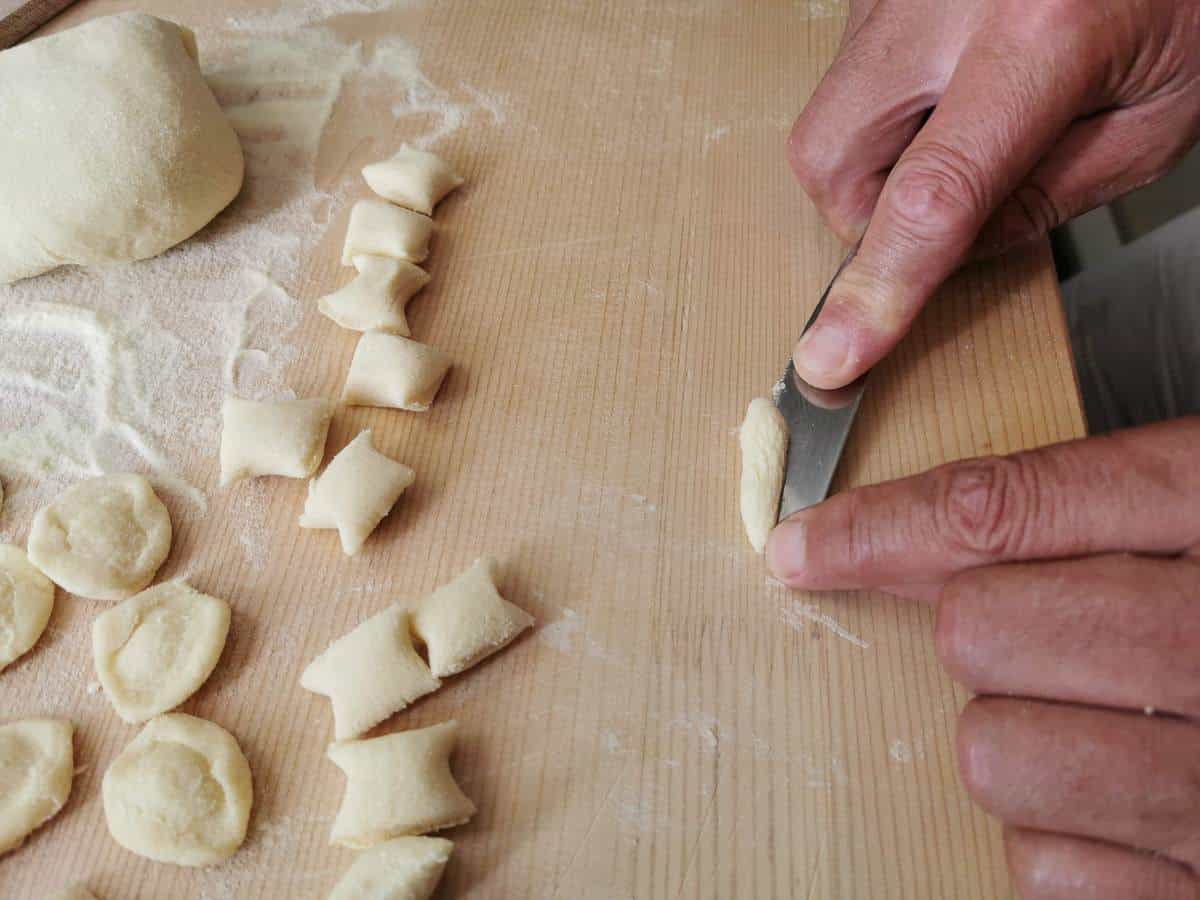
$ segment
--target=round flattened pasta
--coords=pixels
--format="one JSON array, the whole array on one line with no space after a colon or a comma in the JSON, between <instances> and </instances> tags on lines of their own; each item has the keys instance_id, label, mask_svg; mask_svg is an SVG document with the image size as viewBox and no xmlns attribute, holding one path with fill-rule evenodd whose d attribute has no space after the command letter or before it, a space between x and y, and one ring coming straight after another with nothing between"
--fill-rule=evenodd
<instances>
[{"instance_id":1,"label":"round flattened pasta","mask_svg":"<svg viewBox=\"0 0 1200 900\"><path fill-rule=\"evenodd\" d=\"M148 586L171 549L172 529L169 513L146 479L134 473L97 477L69 488L35 516L29 539L29 559L57 585L80 596L107 601L123 600Z\"/></svg>"},{"instance_id":2,"label":"round flattened pasta","mask_svg":"<svg viewBox=\"0 0 1200 900\"><path fill-rule=\"evenodd\" d=\"M0 725L0 854L18 847L32 831L58 813L68 798L74 773L72 737L74 728L69 721L53 719L34 719Z\"/></svg>"},{"instance_id":3,"label":"round flattened pasta","mask_svg":"<svg viewBox=\"0 0 1200 900\"><path fill-rule=\"evenodd\" d=\"M151 720L109 767L103 779L102 792L106 820L111 836L126 849L152 860L187 866L204 866L219 863L233 854L244 841L253 795L250 767L234 736L214 723L184 714L167 714Z\"/></svg>"},{"instance_id":4,"label":"round flattened pasta","mask_svg":"<svg viewBox=\"0 0 1200 900\"><path fill-rule=\"evenodd\" d=\"M0 544L0 671L30 649L40 637L50 617L54 600L54 587L51 581L33 566L19 548Z\"/></svg>"},{"instance_id":5,"label":"round flattened pasta","mask_svg":"<svg viewBox=\"0 0 1200 900\"><path fill-rule=\"evenodd\" d=\"M127 722L140 723L179 705L202 685L215 668L223 649L230 622L230 607L225 601L196 591L182 581L172 581L150 588L100 615L93 624L93 655L98 679L117 713Z\"/></svg>"}]
</instances>

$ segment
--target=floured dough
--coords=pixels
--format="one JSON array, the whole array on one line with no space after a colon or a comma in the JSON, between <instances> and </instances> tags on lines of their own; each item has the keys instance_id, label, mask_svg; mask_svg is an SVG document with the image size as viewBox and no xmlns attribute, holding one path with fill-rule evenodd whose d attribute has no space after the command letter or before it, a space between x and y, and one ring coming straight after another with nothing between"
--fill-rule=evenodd
<instances>
[{"instance_id":1,"label":"floured dough","mask_svg":"<svg viewBox=\"0 0 1200 900\"><path fill-rule=\"evenodd\" d=\"M789 435L785 421L775 404L765 398L755 398L750 404L739 434L742 462L740 490L740 508L747 535L756 552L763 553L771 532L777 523L781 493L783 484Z\"/></svg>"},{"instance_id":2,"label":"floured dough","mask_svg":"<svg viewBox=\"0 0 1200 900\"><path fill-rule=\"evenodd\" d=\"M0 545L0 671L30 649L42 635L54 605L54 584L33 566L19 548L8 545Z\"/></svg>"},{"instance_id":3,"label":"floured dough","mask_svg":"<svg viewBox=\"0 0 1200 900\"><path fill-rule=\"evenodd\" d=\"M447 677L463 671L504 647L533 624L533 618L500 595L495 585L496 561L489 556L476 561L472 567L422 601L413 614L413 631L426 646L432 671L439 677Z\"/></svg>"},{"instance_id":4,"label":"floured dough","mask_svg":"<svg viewBox=\"0 0 1200 900\"><path fill-rule=\"evenodd\" d=\"M329 697L333 707L336 740L341 741L357 737L415 700L437 689L441 683L431 672L414 649L410 633L409 612L398 604L362 623L332 644L306 668L301 677L301 687Z\"/></svg>"},{"instance_id":5,"label":"floured dough","mask_svg":"<svg viewBox=\"0 0 1200 900\"><path fill-rule=\"evenodd\" d=\"M180 704L195 692L209 677L221 655L230 623L230 608L226 601L198 592L182 581L172 581L148 589L100 615L93 623L92 636L94 663L100 683L118 715L128 723L141 723Z\"/></svg>"},{"instance_id":6,"label":"floured dough","mask_svg":"<svg viewBox=\"0 0 1200 900\"><path fill-rule=\"evenodd\" d=\"M428 246L433 230L433 220L427 216L394 205L382 200L359 200L352 209L343 249L342 264L349 266L356 255L377 255L419 263L428 255Z\"/></svg>"},{"instance_id":7,"label":"floured dough","mask_svg":"<svg viewBox=\"0 0 1200 900\"><path fill-rule=\"evenodd\" d=\"M427 837L400 837L382 843L360 853L330 894L328 900L429 900L436 889L453 849L453 843L447 839Z\"/></svg>"},{"instance_id":8,"label":"floured dough","mask_svg":"<svg viewBox=\"0 0 1200 900\"><path fill-rule=\"evenodd\" d=\"M430 216L436 204L453 190L462 184L463 180L439 157L432 153L405 147L389 160L369 165L362 170L363 177L374 192L393 203Z\"/></svg>"},{"instance_id":9,"label":"floured dough","mask_svg":"<svg viewBox=\"0 0 1200 900\"><path fill-rule=\"evenodd\" d=\"M35 515L28 543L29 560L63 589L88 598L108 601L123 600L149 585L171 549L172 529L169 513L145 478L134 474L117 474L87 480L68 489Z\"/></svg>"},{"instance_id":10,"label":"floured dough","mask_svg":"<svg viewBox=\"0 0 1200 900\"><path fill-rule=\"evenodd\" d=\"M69 721L54 719L32 719L0 725L0 854L20 846L30 833L59 812L69 796L74 773L73 726Z\"/></svg>"},{"instance_id":11,"label":"floured dough","mask_svg":"<svg viewBox=\"0 0 1200 900\"><path fill-rule=\"evenodd\" d=\"M358 553L366 539L415 479L413 470L377 451L372 444L372 433L369 429L362 432L333 459L321 475L309 482L308 497L298 524L304 528L337 528L345 554L352 556Z\"/></svg>"},{"instance_id":12,"label":"floured dough","mask_svg":"<svg viewBox=\"0 0 1200 900\"><path fill-rule=\"evenodd\" d=\"M221 862L233 854L244 841L253 796L250 766L233 735L213 722L176 712L152 719L111 764L102 781L103 806L110 835L123 847L147 859L187 866L205 866Z\"/></svg>"},{"instance_id":13,"label":"floured dough","mask_svg":"<svg viewBox=\"0 0 1200 900\"><path fill-rule=\"evenodd\" d=\"M296 478L308 478L315 472L323 457L327 435L334 409L332 403L322 398L273 401L251 401L228 396L223 404L223 425L220 450L221 486L227 486L245 478L274 475Z\"/></svg>"},{"instance_id":14,"label":"floured dough","mask_svg":"<svg viewBox=\"0 0 1200 900\"><path fill-rule=\"evenodd\" d=\"M449 357L435 348L406 338L375 332L366 332L360 339L351 363L342 399L346 405L388 407L421 412L429 408L451 364Z\"/></svg>"},{"instance_id":15,"label":"floured dough","mask_svg":"<svg viewBox=\"0 0 1200 900\"><path fill-rule=\"evenodd\" d=\"M55 894L51 900L98 900L84 885L73 885Z\"/></svg>"},{"instance_id":16,"label":"floured dough","mask_svg":"<svg viewBox=\"0 0 1200 900\"><path fill-rule=\"evenodd\" d=\"M35 275L65 264L102 265L153 257L197 232L231 201L241 188L244 164L239 141L201 74L194 37L189 30L144 14L125 14L97 19L73 29L0 52L0 238L0 284Z\"/></svg>"},{"instance_id":17,"label":"floured dough","mask_svg":"<svg viewBox=\"0 0 1200 900\"><path fill-rule=\"evenodd\" d=\"M407 302L431 280L429 274L411 262L379 256L359 255L352 259L358 274L354 280L337 292L321 298L318 302L319 310L338 325L349 330L364 331L376 330L406 336L411 334L405 311Z\"/></svg>"},{"instance_id":18,"label":"floured dough","mask_svg":"<svg viewBox=\"0 0 1200 900\"><path fill-rule=\"evenodd\" d=\"M345 794L333 826L331 838L333 842L361 850L394 837L423 834L464 823L475 814L475 804L458 788L448 762L457 737L457 722L451 720L428 728L397 733L369 740L335 743L328 748L328 756L345 774L347 781Z\"/></svg>"}]
</instances>

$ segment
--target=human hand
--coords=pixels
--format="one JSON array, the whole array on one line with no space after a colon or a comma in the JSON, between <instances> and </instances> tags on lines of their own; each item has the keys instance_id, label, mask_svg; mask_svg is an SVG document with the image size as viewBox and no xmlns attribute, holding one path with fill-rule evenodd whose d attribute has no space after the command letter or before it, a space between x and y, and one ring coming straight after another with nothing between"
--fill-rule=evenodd
<instances>
[{"instance_id":1,"label":"human hand","mask_svg":"<svg viewBox=\"0 0 1200 900\"><path fill-rule=\"evenodd\" d=\"M960 715L958 753L962 778L973 799L1004 822L1009 865L1024 900L1169 900L1200 897L1200 464L1200 417L1000 457L952 463L918 476L843 493L778 525L768 545L768 562L789 586L811 589L875 588L937 602L936 651L951 676L978 694Z\"/></svg>"},{"instance_id":2,"label":"human hand","mask_svg":"<svg viewBox=\"0 0 1200 900\"><path fill-rule=\"evenodd\" d=\"M858 256L837 281L819 321L796 346L796 370L805 380L823 389L844 386L876 363L899 341L931 294L973 252L993 253L1026 240L1163 174L1200 135L1200 3L1184 0L855 0L840 53L792 129L789 152L797 177L832 228L847 242L864 239Z\"/></svg>"}]
</instances>

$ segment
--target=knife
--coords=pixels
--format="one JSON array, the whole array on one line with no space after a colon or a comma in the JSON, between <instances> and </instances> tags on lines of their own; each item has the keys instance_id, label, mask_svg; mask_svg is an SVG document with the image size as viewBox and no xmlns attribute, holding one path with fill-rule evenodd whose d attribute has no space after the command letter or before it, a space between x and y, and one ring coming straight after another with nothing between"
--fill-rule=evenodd
<instances>
[{"instance_id":1,"label":"knife","mask_svg":"<svg viewBox=\"0 0 1200 900\"><path fill-rule=\"evenodd\" d=\"M796 512L819 503L826 498L865 388L866 373L846 387L835 390L823 390L807 384L796 373L793 363L790 359L783 376L774 386L772 397L786 424L790 435L778 517L780 522ZM806 333L816 321L835 282L859 250L857 244L840 264L801 333Z\"/></svg>"}]
</instances>

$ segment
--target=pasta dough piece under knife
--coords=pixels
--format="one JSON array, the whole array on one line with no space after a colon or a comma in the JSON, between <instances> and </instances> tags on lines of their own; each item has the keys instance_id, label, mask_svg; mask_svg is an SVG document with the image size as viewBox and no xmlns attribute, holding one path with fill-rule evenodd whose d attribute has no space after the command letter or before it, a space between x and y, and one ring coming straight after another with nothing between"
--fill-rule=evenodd
<instances>
[{"instance_id":1,"label":"pasta dough piece under knife","mask_svg":"<svg viewBox=\"0 0 1200 900\"><path fill-rule=\"evenodd\" d=\"M401 337L375 332L365 332L360 339L351 363L342 399L346 405L388 407L421 412L429 408L451 364L449 357L438 349Z\"/></svg>"},{"instance_id":2,"label":"pasta dough piece under knife","mask_svg":"<svg viewBox=\"0 0 1200 900\"><path fill-rule=\"evenodd\" d=\"M358 201L352 209L343 249L342 264L349 266L356 255L377 255L419 263L428 256L428 246L433 230L433 220L427 216L394 205L382 200L369 199Z\"/></svg>"},{"instance_id":3,"label":"pasta dough piece under knife","mask_svg":"<svg viewBox=\"0 0 1200 900\"><path fill-rule=\"evenodd\" d=\"M406 303L430 281L430 276L421 268L410 262L381 256L357 255L352 260L358 273L354 280L336 292L321 298L318 302L319 311L343 328L356 331L381 331L407 337L411 334L405 311Z\"/></svg>"},{"instance_id":4,"label":"pasta dough piece under knife","mask_svg":"<svg viewBox=\"0 0 1200 900\"><path fill-rule=\"evenodd\" d=\"M298 524L304 528L337 528L345 555L352 556L358 553L366 539L415 479L413 470L377 451L372 444L372 434L369 429L362 432L334 458L321 474L309 482L308 497Z\"/></svg>"},{"instance_id":5,"label":"pasta dough piece under knife","mask_svg":"<svg viewBox=\"0 0 1200 900\"><path fill-rule=\"evenodd\" d=\"M463 179L454 172L444 160L432 153L404 147L391 159L369 165L362 170L363 177L375 193L396 204L427 215L432 215L434 206L448 194L463 183Z\"/></svg>"},{"instance_id":6,"label":"pasta dough piece under knife","mask_svg":"<svg viewBox=\"0 0 1200 900\"><path fill-rule=\"evenodd\" d=\"M755 398L750 404L739 433L742 462L740 490L740 508L747 535L756 552L763 553L771 532L777 523L780 498L783 484L789 435L785 421L775 404L765 398Z\"/></svg>"}]
</instances>

